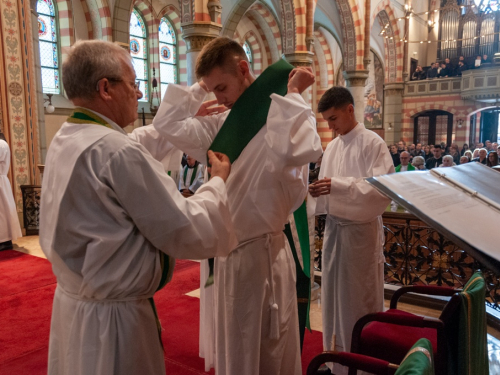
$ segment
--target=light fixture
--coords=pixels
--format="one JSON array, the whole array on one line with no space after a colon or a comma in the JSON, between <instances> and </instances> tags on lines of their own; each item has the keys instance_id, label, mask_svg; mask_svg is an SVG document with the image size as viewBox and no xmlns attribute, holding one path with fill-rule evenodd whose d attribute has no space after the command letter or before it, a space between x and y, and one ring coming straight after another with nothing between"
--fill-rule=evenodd
<instances>
[{"instance_id":1,"label":"light fixture","mask_svg":"<svg viewBox=\"0 0 500 375\"><path fill-rule=\"evenodd\" d=\"M48 99L45 99L44 97L44 106L46 110L47 113L52 113L55 111L55 107L53 105L51 101L52 99L53 94L47 94Z\"/></svg>"},{"instance_id":2,"label":"light fixture","mask_svg":"<svg viewBox=\"0 0 500 375\"><path fill-rule=\"evenodd\" d=\"M463 120L464 119L458 119L457 122L457 126L458 128L462 128Z\"/></svg>"},{"instance_id":3,"label":"light fixture","mask_svg":"<svg viewBox=\"0 0 500 375\"><path fill-rule=\"evenodd\" d=\"M392 130L392 123L389 123L388 130Z\"/></svg>"}]
</instances>

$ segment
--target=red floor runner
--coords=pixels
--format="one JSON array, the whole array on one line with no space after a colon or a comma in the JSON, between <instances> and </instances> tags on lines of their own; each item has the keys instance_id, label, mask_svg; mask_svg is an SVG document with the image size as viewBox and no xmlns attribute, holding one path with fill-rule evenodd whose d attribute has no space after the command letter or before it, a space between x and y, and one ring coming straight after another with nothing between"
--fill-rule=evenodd
<instances>
[{"instance_id":1,"label":"red floor runner","mask_svg":"<svg viewBox=\"0 0 500 375\"><path fill-rule=\"evenodd\" d=\"M0 252L0 323L0 374L27 374L31 375L46 374L49 330L53 295L55 288L55 279L52 273L50 263L43 259L10 251ZM198 357L199 298L185 296L186 293L199 288L199 263L187 261L177 261L176 267L172 281L155 296L158 313L164 329L163 336L167 375L207 374L204 370L204 361ZM322 351L321 332L306 333L302 359L304 371L311 358Z\"/></svg>"}]
</instances>

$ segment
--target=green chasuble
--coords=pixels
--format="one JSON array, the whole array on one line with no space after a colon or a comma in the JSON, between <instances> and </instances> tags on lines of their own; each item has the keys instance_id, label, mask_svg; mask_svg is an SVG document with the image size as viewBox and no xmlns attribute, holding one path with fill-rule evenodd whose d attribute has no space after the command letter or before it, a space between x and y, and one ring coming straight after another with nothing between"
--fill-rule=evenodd
<instances>
[{"instance_id":1,"label":"green chasuble","mask_svg":"<svg viewBox=\"0 0 500 375\"><path fill-rule=\"evenodd\" d=\"M294 67L284 60L280 60L266 69L253 84L247 88L234 104L228 116L209 149L215 152L220 152L226 154L232 163L238 158L245 147L262 128L266 124L269 110L272 101L270 97L273 93L283 96L287 94L288 77ZM309 234L305 202L294 214L295 227L300 243L300 249L295 246L289 225L285 231L296 262L297 274L297 288L299 304L299 317L302 347L303 334L308 317L308 311L310 292L310 261ZM213 281L213 259L209 259L210 275L205 286L211 285ZM297 251L302 251L303 268L298 261Z\"/></svg>"}]
</instances>

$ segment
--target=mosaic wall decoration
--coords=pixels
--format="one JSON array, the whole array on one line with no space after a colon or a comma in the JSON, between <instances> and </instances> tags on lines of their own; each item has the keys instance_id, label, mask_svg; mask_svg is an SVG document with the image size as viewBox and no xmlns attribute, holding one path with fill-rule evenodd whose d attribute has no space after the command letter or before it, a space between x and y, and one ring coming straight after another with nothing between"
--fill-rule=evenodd
<instances>
[{"instance_id":1,"label":"mosaic wall decoration","mask_svg":"<svg viewBox=\"0 0 500 375\"><path fill-rule=\"evenodd\" d=\"M372 51L371 53L371 61L369 67L369 76L365 85L365 93L364 98L365 102L364 123L366 128L379 128L383 127L383 101L384 69L380 60Z\"/></svg>"},{"instance_id":2,"label":"mosaic wall decoration","mask_svg":"<svg viewBox=\"0 0 500 375\"><path fill-rule=\"evenodd\" d=\"M0 62L0 71L2 75L0 79L5 90L6 96L2 98L2 112L6 113L7 123L3 124L4 129L8 143L11 149L11 173L15 200L18 212L22 212L22 196L20 186L33 183L35 179L35 168L38 161L38 150L36 142L37 136L33 125L37 121L36 112L33 108L35 101L33 97L35 90L35 80L31 73L34 65L32 58L28 53L31 47L31 19L30 4L23 0L16 1L10 0L0 0L0 23L2 30L3 58ZM46 38L53 38L49 30L51 20L46 20Z\"/></svg>"},{"instance_id":3,"label":"mosaic wall decoration","mask_svg":"<svg viewBox=\"0 0 500 375\"><path fill-rule=\"evenodd\" d=\"M159 45L160 77L160 88L161 98L163 98L164 93L165 93L169 83L178 83L178 71L177 38L174 29L172 25L167 17L163 17L160 22L159 27Z\"/></svg>"},{"instance_id":4,"label":"mosaic wall decoration","mask_svg":"<svg viewBox=\"0 0 500 375\"><path fill-rule=\"evenodd\" d=\"M149 100L148 80L147 39L147 34L145 24L143 18L135 8L131 15L129 28L130 34L130 52L136 76L136 80L139 86L139 90L142 92L143 96L139 101L148 102Z\"/></svg>"}]
</instances>

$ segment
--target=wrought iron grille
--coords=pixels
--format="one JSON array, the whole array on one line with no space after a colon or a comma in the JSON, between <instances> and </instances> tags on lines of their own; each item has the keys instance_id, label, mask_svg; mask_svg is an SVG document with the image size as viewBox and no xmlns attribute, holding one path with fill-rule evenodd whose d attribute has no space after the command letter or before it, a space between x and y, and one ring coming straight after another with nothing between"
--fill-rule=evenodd
<instances>
[{"instance_id":1,"label":"wrought iron grille","mask_svg":"<svg viewBox=\"0 0 500 375\"><path fill-rule=\"evenodd\" d=\"M26 235L39 235L39 214L40 206L41 186L37 185L21 185L21 188L23 200L23 210L24 226L26 230Z\"/></svg>"}]
</instances>

